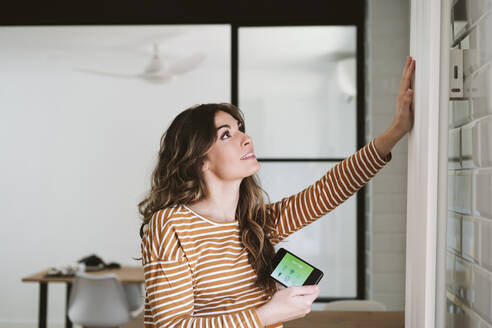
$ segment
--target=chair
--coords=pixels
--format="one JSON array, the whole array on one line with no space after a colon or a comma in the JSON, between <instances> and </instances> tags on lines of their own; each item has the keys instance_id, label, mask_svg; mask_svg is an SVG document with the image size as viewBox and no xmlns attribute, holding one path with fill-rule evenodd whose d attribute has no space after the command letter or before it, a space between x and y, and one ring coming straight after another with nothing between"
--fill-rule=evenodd
<instances>
[{"instance_id":1,"label":"chair","mask_svg":"<svg viewBox=\"0 0 492 328\"><path fill-rule=\"evenodd\" d=\"M323 310L336 311L386 311L386 307L382 303L372 300L343 300L341 301L335 301L324 304Z\"/></svg>"},{"instance_id":2,"label":"chair","mask_svg":"<svg viewBox=\"0 0 492 328\"><path fill-rule=\"evenodd\" d=\"M68 316L73 323L89 327L113 327L122 325L139 315L143 308L143 301L141 304L133 299L138 293L138 284L131 284L132 286L126 288L127 292L115 274L97 274L77 273L75 277L69 299Z\"/></svg>"},{"instance_id":3,"label":"chair","mask_svg":"<svg viewBox=\"0 0 492 328\"><path fill-rule=\"evenodd\" d=\"M135 312L139 313L143 310L144 306L144 296L143 283L124 283L122 285L124 289L128 302L131 312Z\"/></svg>"}]
</instances>

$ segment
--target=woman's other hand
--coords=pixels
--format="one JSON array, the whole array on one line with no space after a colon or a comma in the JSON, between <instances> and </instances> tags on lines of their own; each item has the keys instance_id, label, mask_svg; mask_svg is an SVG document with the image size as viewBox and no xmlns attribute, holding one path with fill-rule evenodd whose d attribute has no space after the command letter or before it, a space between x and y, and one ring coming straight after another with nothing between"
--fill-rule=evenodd
<instances>
[{"instance_id":1,"label":"woman's other hand","mask_svg":"<svg viewBox=\"0 0 492 328\"><path fill-rule=\"evenodd\" d=\"M275 323L287 321L303 317L310 312L313 301L318 297L320 290L318 286L314 285L308 286L297 286L285 288L281 288L274 294L269 302L256 309L258 317L264 326L270 325Z\"/></svg>"}]
</instances>

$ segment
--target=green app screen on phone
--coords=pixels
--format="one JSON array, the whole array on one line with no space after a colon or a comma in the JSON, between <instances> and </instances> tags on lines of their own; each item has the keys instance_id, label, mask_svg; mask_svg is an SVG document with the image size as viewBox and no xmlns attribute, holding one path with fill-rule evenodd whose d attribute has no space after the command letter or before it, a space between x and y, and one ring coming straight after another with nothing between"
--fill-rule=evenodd
<instances>
[{"instance_id":1,"label":"green app screen on phone","mask_svg":"<svg viewBox=\"0 0 492 328\"><path fill-rule=\"evenodd\" d=\"M287 286L302 286L311 273L314 269L313 267L301 261L295 257L288 253L286 253L275 269L272 274L273 277L282 283Z\"/></svg>"}]
</instances>

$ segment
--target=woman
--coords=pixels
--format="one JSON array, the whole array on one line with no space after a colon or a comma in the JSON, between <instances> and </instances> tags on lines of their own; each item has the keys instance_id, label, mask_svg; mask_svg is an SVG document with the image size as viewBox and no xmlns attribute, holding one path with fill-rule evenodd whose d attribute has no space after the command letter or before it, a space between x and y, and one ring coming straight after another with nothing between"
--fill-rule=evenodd
<instances>
[{"instance_id":1,"label":"woman","mask_svg":"<svg viewBox=\"0 0 492 328\"><path fill-rule=\"evenodd\" d=\"M264 202L263 193L254 175L261 168L254 155L253 141L245 132L245 125L240 110L230 104L205 104L187 109L176 117L161 139L158 163L153 173L150 193L138 206L144 218L140 231L142 239L142 262L145 272L146 294L144 321L146 327L281 327L283 322L304 316L320 292L318 286L304 286L279 289L269 275L271 271L270 261L275 253L274 246L286 237L334 209L369 181L391 158L391 148L412 128L413 116L410 106L413 96L410 84L416 62L408 56L402 76L394 120L389 129L357 152L331 169L312 185L296 194L274 203Z\"/></svg>"}]
</instances>

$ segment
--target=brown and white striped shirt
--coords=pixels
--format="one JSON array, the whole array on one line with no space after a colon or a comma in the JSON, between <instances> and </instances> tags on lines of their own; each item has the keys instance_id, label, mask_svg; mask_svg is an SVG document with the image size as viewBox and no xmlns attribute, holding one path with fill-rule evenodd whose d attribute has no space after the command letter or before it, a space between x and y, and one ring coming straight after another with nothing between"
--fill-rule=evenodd
<instances>
[{"instance_id":1,"label":"brown and white striped shirt","mask_svg":"<svg viewBox=\"0 0 492 328\"><path fill-rule=\"evenodd\" d=\"M217 222L212 219L197 214L185 205L179 204L156 212L151 219L141 243L142 263L144 267L146 291L144 319L145 327L231 327L253 328L262 327L254 309L268 301L267 295L255 285L256 275L248 260L247 252L240 242L238 221L226 222ZM274 219L277 232L271 241L275 245L286 237L334 209L367 183L383 166L391 160L391 152L384 161L377 152L373 140L357 152L335 166L317 181L300 192L267 205L273 207ZM282 323L278 323L270 327L282 327Z\"/></svg>"}]
</instances>

